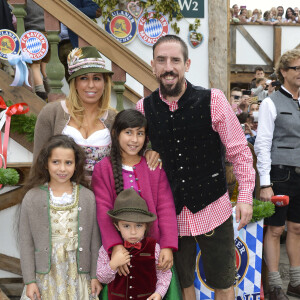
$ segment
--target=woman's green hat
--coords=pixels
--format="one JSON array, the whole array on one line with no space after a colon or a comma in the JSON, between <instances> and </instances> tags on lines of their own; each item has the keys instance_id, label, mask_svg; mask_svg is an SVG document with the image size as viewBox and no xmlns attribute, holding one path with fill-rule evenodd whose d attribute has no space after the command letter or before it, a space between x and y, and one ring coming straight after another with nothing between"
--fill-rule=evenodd
<instances>
[{"instance_id":1,"label":"woman's green hat","mask_svg":"<svg viewBox=\"0 0 300 300\"><path fill-rule=\"evenodd\" d=\"M108 210L107 214L114 219L130 222L141 223L149 223L155 221L157 217L154 213L149 212L147 205L144 199L142 199L134 189L127 189L121 192L120 192L115 201L113 210Z\"/></svg>"},{"instance_id":2,"label":"woman's green hat","mask_svg":"<svg viewBox=\"0 0 300 300\"><path fill-rule=\"evenodd\" d=\"M106 73L112 75L114 72L105 69L105 62L96 48L92 46L86 46L88 47L76 48L69 53L67 61L68 65L68 71L70 75L68 81L78 76L89 73Z\"/></svg>"}]
</instances>

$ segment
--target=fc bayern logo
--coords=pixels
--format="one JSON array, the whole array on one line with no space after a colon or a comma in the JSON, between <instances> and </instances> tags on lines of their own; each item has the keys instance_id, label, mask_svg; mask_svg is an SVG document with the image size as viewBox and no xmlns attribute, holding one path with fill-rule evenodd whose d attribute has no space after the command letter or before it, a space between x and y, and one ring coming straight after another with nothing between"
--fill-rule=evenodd
<instances>
[{"instance_id":1,"label":"fc bayern logo","mask_svg":"<svg viewBox=\"0 0 300 300\"><path fill-rule=\"evenodd\" d=\"M46 38L41 32L34 30L29 30L24 33L21 37L21 48L23 53L27 53L32 60L37 61L35 60L40 60L47 54L48 50L48 42Z\"/></svg>"},{"instance_id":2,"label":"fc bayern logo","mask_svg":"<svg viewBox=\"0 0 300 300\"><path fill-rule=\"evenodd\" d=\"M116 10L111 13L112 15L112 20L108 19L108 21L105 27L106 31L112 35L119 41L124 44L126 44L130 42L135 38L137 29L136 22L134 18L129 12L121 10Z\"/></svg>"},{"instance_id":3,"label":"fc bayern logo","mask_svg":"<svg viewBox=\"0 0 300 300\"><path fill-rule=\"evenodd\" d=\"M10 54L19 54L20 50L20 41L17 35L12 31L6 29L2 29L1 31L0 29L0 58L7 60L7 55Z\"/></svg>"},{"instance_id":4,"label":"fc bayern logo","mask_svg":"<svg viewBox=\"0 0 300 300\"><path fill-rule=\"evenodd\" d=\"M237 271L235 285L238 285L244 278L247 272L249 264L249 256L248 249L245 243L244 243L239 237L235 239L235 247L236 265ZM197 257L197 265L196 265L198 277L201 283L202 284L208 289L212 291L214 291L215 290L206 283L206 278L204 272L201 254L201 250L200 250Z\"/></svg>"},{"instance_id":5,"label":"fc bayern logo","mask_svg":"<svg viewBox=\"0 0 300 300\"><path fill-rule=\"evenodd\" d=\"M160 16L157 20L154 16L156 11L151 11L149 12L148 13L148 20L145 16L145 14L139 18L138 23L138 35L141 41L147 45L152 46L156 43L159 38L168 34L169 30L169 25L167 20L165 16L164 15L160 15Z\"/></svg>"}]
</instances>

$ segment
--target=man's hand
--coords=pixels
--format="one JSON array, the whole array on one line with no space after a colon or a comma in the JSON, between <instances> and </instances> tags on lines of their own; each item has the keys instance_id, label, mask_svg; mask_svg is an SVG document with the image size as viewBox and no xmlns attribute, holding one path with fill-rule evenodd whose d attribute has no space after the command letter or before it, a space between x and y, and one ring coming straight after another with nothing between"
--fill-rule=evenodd
<instances>
[{"instance_id":1,"label":"man's hand","mask_svg":"<svg viewBox=\"0 0 300 300\"><path fill-rule=\"evenodd\" d=\"M237 203L236 208L236 222L239 223L238 230L239 230L249 223L252 217L252 215L253 209L251 204L243 203Z\"/></svg>"},{"instance_id":2,"label":"man's hand","mask_svg":"<svg viewBox=\"0 0 300 300\"><path fill-rule=\"evenodd\" d=\"M98 296L103 288L101 284L98 280L99 279L91 279L91 291L94 298L96 298L96 296Z\"/></svg>"},{"instance_id":3,"label":"man's hand","mask_svg":"<svg viewBox=\"0 0 300 300\"><path fill-rule=\"evenodd\" d=\"M148 296L147 300L161 300L162 298L160 294L156 293L152 294L149 298Z\"/></svg>"},{"instance_id":4,"label":"man's hand","mask_svg":"<svg viewBox=\"0 0 300 300\"><path fill-rule=\"evenodd\" d=\"M274 194L272 187L267 187L269 188L264 188L260 190L260 200L266 202L271 201L271 197L275 195Z\"/></svg>"},{"instance_id":5,"label":"man's hand","mask_svg":"<svg viewBox=\"0 0 300 300\"><path fill-rule=\"evenodd\" d=\"M162 161L161 163L159 152L158 154L157 152L152 150L148 150L147 152L146 150L145 156L147 163L148 166L151 171L155 170L158 164L161 170L162 165Z\"/></svg>"},{"instance_id":6,"label":"man's hand","mask_svg":"<svg viewBox=\"0 0 300 300\"><path fill-rule=\"evenodd\" d=\"M27 285L26 292L26 296L32 300L37 300L35 299L41 300L40 292L39 291L38 287L36 283L31 283Z\"/></svg>"},{"instance_id":7,"label":"man's hand","mask_svg":"<svg viewBox=\"0 0 300 300\"><path fill-rule=\"evenodd\" d=\"M157 269L164 271L166 271L170 269L173 265L173 251L169 248L163 248L165 249L161 249L159 257Z\"/></svg>"}]
</instances>

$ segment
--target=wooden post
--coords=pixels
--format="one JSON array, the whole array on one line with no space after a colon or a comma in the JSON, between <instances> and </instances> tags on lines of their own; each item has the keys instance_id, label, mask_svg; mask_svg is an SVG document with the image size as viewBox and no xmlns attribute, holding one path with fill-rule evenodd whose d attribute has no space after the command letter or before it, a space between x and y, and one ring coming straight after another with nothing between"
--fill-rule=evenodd
<instances>
[{"instance_id":1,"label":"wooden post","mask_svg":"<svg viewBox=\"0 0 300 300\"><path fill-rule=\"evenodd\" d=\"M274 46L273 50L274 54L273 56L274 61L273 63L275 67L276 65L281 56L281 46L282 34L282 30L281 26L274 26Z\"/></svg>"},{"instance_id":2,"label":"wooden post","mask_svg":"<svg viewBox=\"0 0 300 300\"><path fill-rule=\"evenodd\" d=\"M228 88L227 83L229 79L228 76L228 36L229 38L228 29L228 25L224 26L224 24L228 24L228 17L227 13L228 7L228 1L212 0L207 1L208 5L209 25L208 50L209 48L209 86L220 89L226 94Z\"/></svg>"},{"instance_id":3,"label":"wooden post","mask_svg":"<svg viewBox=\"0 0 300 300\"><path fill-rule=\"evenodd\" d=\"M126 81L126 72L121 68L119 66L112 62L112 70L114 73L112 76L113 83L113 88L117 95L117 104L116 109L119 111L124 110L123 99L123 95L125 90L125 86L124 85Z\"/></svg>"},{"instance_id":4,"label":"wooden post","mask_svg":"<svg viewBox=\"0 0 300 300\"><path fill-rule=\"evenodd\" d=\"M63 80L65 73L64 67L60 61L58 55L58 44L60 40L59 36L60 28L60 24L58 20L46 11L44 11L45 21L45 29L47 33L47 38L49 43L49 47L51 47L51 53L50 60L46 67L47 76L49 80L49 84L51 88L51 92L48 95L48 101L51 102L58 100L65 97L61 90L63 86L62 80Z\"/></svg>"},{"instance_id":5,"label":"wooden post","mask_svg":"<svg viewBox=\"0 0 300 300\"><path fill-rule=\"evenodd\" d=\"M25 31L24 23L24 19L27 14L25 10L26 2L26 0L10 0L10 3L14 8L12 12L16 16L17 22L17 34L20 38Z\"/></svg>"}]
</instances>

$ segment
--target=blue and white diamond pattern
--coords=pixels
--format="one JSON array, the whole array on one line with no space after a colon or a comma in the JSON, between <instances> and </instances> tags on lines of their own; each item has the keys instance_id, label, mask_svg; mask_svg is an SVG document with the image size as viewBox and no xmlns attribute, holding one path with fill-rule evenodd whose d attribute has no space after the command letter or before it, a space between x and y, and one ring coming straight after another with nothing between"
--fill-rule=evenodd
<instances>
[{"instance_id":1,"label":"blue and white diamond pattern","mask_svg":"<svg viewBox=\"0 0 300 300\"><path fill-rule=\"evenodd\" d=\"M150 37L153 38L160 36L162 32L163 27L160 21L156 19L150 19L148 23L145 23L144 28L145 33Z\"/></svg>"},{"instance_id":2,"label":"blue and white diamond pattern","mask_svg":"<svg viewBox=\"0 0 300 300\"><path fill-rule=\"evenodd\" d=\"M26 43L26 47L30 53L34 53L34 54L39 52L40 51L42 47L42 43L41 42L38 38L32 37L33 38L29 38Z\"/></svg>"},{"instance_id":3,"label":"blue and white diamond pattern","mask_svg":"<svg viewBox=\"0 0 300 300\"><path fill-rule=\"evenodd\" d=\"M236 299L245 299L245 295L252 295L260 293L261 277L262 255L263 229L263 220L255 223L251 223L239 231L239 239L243 240L247 246L249 257L249 264L247 272L244 278L235 289ZM195 273L195 286L197 299L201 300L210 299L214 299L214 295L213 290L207 288L205 285L201 284L201 281L196 272ZM201 249L197 249L197 254L199 250Z\"/></svg>"}]
</instances>

